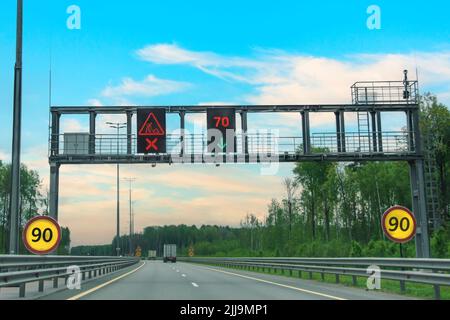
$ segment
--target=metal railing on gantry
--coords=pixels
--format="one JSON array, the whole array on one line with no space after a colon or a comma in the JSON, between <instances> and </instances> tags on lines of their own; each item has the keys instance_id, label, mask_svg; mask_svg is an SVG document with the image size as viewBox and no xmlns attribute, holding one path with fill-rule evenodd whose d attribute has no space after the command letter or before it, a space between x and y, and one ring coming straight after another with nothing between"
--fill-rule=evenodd
<instances>
[{"instance_id":1,"label":"metal railing on gantry","mask_svg":"<svg viewBox=\"0 0 450 320\"><path fill-rule=\"evenodd\" d=\"M91 134L60 134L51 139L58 142L58 153L52 156L57 157L68 157L89 156L93 157L104 156L128 156L128 135L96 135L91 138ZM303 138L299 136L277 136L273 134L264 133L260 134L236 134L236 154L243 154L243 138L247 139L248 154L270 154L274 156L294 155L304 155ZM310 136L313 153L356 154L368 155L377 153L371 136L363 135L357 132L348 132L341 136L335 133L314 133ZM200 134L193 134L185 135L183 140L180 134L168 134L167 139L167 155L180 155L183 146L185 155L202 155L208 153L208 140L206 135ZM404 131L387 131L382 133L374 132L378 136L382 136L379 152L385 154L397 154L406 155L415 153L414 145L411 138L415 133ZM131 148L132 154L137 154L137 137L133 134ZM344 141L345 148L339 149L339 140ZM93 140L95 145L90 145Z\"/></svg>"}]
</instances>

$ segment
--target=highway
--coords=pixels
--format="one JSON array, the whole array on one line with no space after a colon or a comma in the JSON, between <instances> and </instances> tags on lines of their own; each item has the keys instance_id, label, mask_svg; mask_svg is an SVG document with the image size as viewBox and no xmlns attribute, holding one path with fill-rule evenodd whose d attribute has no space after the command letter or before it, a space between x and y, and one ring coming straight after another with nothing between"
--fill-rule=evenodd
<instances>
[{"instance_id":1,"label":"highway","mask_svg":"<svg viewBox=\"0 0 450 320\"><path fill-rule=\"evenodd\" d=\"M259 273L184 263L167 264L157 261L146 261L115 274L91 281L83 284L81 291L72 291L66 290L51 294L42 298L48 300L263 300L401 300L408 299L407 297L379 292L374 292L340 285Z\"/></svg>"}]
</instances>

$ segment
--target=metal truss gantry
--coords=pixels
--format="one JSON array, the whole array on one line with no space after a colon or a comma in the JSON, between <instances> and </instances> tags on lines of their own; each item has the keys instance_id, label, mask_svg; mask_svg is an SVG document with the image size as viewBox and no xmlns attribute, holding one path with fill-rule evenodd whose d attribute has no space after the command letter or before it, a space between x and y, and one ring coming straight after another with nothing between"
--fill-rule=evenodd
<instances>
[{"instance_id":1,"label":"metal truss gantry","mask_svg":"<svg viewBox=\"0 0 450 320\"><path fill-rule=\"evenodd\" d=\"M423 147L419 125L419 98L417 81L408 81L405 76L405 81L375 82L357 82L352 87L352 103L331 105L295 105L223 106L223 108L233 108L241 118L241 129L236 138L238 148L236 154L229 154L217 157L220 163L279 162L320 161L347 162L383 161L407 161L410 166L411 185L413 201L413 209L418 219L418 230L416 238L417 257L430 257L428 229L428 221L425 195ZM51 119L49 143L50 181L50 216L58 219L59 170L61 165L92 164L139 164L208 163L212 156L207 154L207 140L205 135L187 135L186 130L186 114L206 113L209 108L217 108L221 106L162 106L158 107L112 106L93 107L89 106L59 106L51 108ZM169 114L178 114L180 119L179 134L168 135L167 139L168 153L152 155L136 154L136 136L133 132L133 120L139 108L163 108ZM295 113L299 115L299 125L302 133L302 137L275 137L269 134L250 133L248 129L248 116L252 113ZM81 140L68 143L67 136L60 133L60 118L69 115L89 115L90 131L74 138ZM96 116L102 114L126 115L127 123L127 133L123 135L100 135L96 133ZM331 133L311 133L310 114L319 113L333 113L336 120L336 131ZM401 112L406 115L407 130L396 132L387 132L383 130L381 113L392 113ZM367 113L370 126L366 133L346 131L345 113Z\"/></svg>"}]
</instances>

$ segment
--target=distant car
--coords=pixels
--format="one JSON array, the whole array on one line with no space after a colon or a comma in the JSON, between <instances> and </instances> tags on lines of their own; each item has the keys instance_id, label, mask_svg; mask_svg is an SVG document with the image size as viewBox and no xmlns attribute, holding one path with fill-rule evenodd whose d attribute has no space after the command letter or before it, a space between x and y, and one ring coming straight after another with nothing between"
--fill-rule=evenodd
<instances>
[{"instance_id":1,"label":"distant car","mask_svg":"<svg viewBox=\"0 0 450 320\"><path fill-rule=\"evenodd\" d=\"M163 259L164 263L170 262L175 263L176 263L177 259L176 250L177 249L176 245L164 245L163 255Z\"/></svg>"}]
</instances>

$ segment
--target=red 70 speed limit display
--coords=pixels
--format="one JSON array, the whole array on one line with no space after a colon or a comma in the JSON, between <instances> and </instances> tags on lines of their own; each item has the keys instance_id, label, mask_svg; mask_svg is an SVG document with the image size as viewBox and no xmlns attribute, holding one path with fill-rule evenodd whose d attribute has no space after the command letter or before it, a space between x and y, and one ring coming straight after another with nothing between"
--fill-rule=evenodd
<instances>
[{"instance_id":1,"label":"red 70 speed limit display","mask_svg":"<svg viewBox=\"0 0 450 320\"><path fill-rule=\"evenodd\" d=\"M234 108L210 108L207 110L208 140L208 152L213 153L232 153L236 152L235 139L234 140L236 128L236 113ZM227 136L227 132L232 134L233 138L230 140Z\"/></svg>"},{"instance_id":2,"label":"red 70 speed limit display","mask_svg":"<svg viewBox=\"0 0 450 320\"><path fill-rule=\"evenodd\" d=\"M141 154L155 154L166 153L166 114L165 109L138 109L137 124L137 152Z\"/></svg>"}]
</instances>

